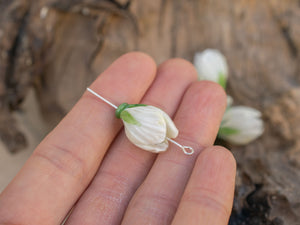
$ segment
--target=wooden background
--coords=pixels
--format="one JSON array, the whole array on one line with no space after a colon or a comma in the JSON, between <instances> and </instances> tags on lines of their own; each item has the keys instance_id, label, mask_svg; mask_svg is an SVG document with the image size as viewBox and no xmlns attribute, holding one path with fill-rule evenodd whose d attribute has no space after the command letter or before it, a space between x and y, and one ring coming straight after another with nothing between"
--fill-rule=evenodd
<instances>
[{"instance_id":1,"label":"wooden background","mask_svg":"<svg viewBox=\"0 0 300 225\"><path fill-rule=\"evenodd\" d=\"M217 48L226 55L230 67L229 94L233 96L235 103L255 107L263 112L266 128L265 134L258 140L245 147L230 146L238 162L238 169L235 201L230 224L282 224L293 225L300 224L300 106L300 0L294 0L131 0L127 1L103 0L0 0L0 136L7 149L12 152L21 151L28 143L25 133L20 130L12 112L22 110L22 103L32 88L37 97L40 110L49 127L53 127L73 105L93 79L121 54L134 50L139 50L148 53L159 63L171 57L181 57L191 61L195 52L210 48Z\"/></svg>"}]
</instances>

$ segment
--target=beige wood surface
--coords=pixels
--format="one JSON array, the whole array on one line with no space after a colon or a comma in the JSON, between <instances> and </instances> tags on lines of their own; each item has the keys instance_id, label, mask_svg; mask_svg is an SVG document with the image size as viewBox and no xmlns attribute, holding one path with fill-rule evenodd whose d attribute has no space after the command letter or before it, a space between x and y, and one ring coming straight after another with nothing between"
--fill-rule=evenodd
<instances>
[{"instance_id":1,"label":"beige wood surface","mask_svg":"<svg viewBox=\"0 0 300 225\"><path fill-rule=\"evenodd\" d=\"M129 5L126 1L92 0L39 0L35 1L19 0L2 0L0 6L0 132L7 150L20 152L12 155L0 148L1 189L15 173L44 134L57 123L74 104L94 78L104 70L109 64L123 53L135 50L144 51L153 57L158 64L171 57L181 57L191 61L195 52L210 48L216 48L222 51L227 58L230 67L229 94L233 96L235 104L243 104L262 110L266 126L265 134L258 140L245 147L230 146L238 162L238 171L236 185L236 195L231 224L254 224L254 220L262 223L293 224L299 222L300 200L300 119L299 115L300 107L300 15L299 0L187 0L131 0ZM22 101L35 94L37 98L36 108L28 107ZM46 124L33 115L32 110L40 113ZM242 211L249 213L248 218L243 218ZM28 93L33 88L34 92ZM22 150L27 145L27 150Z\"/></svg>"}]
</instances>

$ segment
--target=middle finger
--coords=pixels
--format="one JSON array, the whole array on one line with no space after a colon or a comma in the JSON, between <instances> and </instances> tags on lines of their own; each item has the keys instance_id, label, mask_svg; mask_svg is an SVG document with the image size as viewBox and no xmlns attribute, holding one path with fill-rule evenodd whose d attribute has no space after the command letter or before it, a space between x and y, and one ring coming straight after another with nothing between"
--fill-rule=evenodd
<instances>
[{"instance_id":1,"label":"middle finger","mask_svg":"<svg viewBox=\"0 0 300 225\"><path fill-rule=\"evenodd\" d=\"M226 106L226 95L220 86L211 82L201 81L193 84L185 94L174 120L180 131L179 136L176 140L183 145L189 145L193 147L195 151L194 155L188 156L184 155L182 151L177 146L170 144L168 151L158 155L158 156L146 179L136 192L131 201L124 217L123 224L137 225L148 224L170 224L175 213L179 202L194 165L197 155L206 147L212 145L215 139L222 116Z\"/></svg>"}]
</instances>

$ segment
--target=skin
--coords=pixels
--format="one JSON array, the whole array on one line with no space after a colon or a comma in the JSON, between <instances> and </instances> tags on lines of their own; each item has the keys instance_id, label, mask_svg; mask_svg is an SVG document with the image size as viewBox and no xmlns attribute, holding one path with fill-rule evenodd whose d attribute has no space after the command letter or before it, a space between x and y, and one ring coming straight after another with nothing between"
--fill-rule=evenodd
<instances>
[{"instance_id":1,"label":"skin","mask_svg":"<svg viewBox=\"0 0 300 225\"><path fill-rule=\"evenodd\" d=\"M139 149L128 141L122 129L122 122L114 117L114 109L95 97L90 93L86 92L70 112L59 124L40 144L15 178L0 195L0 225L16 224L20 225L31 224L60 224L68 214L67 224L131 224L175 224L203 225L210 224L219 225L228 223L233 200L236 163L230 151L218 146L213 146L221 119L226 107L226 95L220 86L211 82L198 82L196 72L192 64L182 59L170 59L156 68L154 61L143 53L133 52L122 56L118 59L94 81L90 88L117 105L124 102L149 104L160 108L171 116L180 132L176 141L184 145L192 146L196 152L191 156L187 156L176 146L171 143L167 151L158 155Z\"/></svg>"}]
</instances>

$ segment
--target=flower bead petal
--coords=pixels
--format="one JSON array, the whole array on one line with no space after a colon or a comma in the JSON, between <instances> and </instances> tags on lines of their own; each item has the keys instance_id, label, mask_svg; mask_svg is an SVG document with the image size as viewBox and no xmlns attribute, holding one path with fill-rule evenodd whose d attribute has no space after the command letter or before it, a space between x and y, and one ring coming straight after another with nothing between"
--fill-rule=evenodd
<instances>
[{"instance_id":1,"label":"flower bead petal","mask_svg":"<svg viewBox=\"0 0 300 225\"><path fill-rule=\"evenodd\" d=\"M169 138L175 138L177 137L179 132L173 121L169 116L168 114L167 114L162 110L158 108L153 106L148 106L160 111L166 123L167 133L166 131L166 136Z\"/></svg>"},{"instance_id":2,"label":"flower bead petal","mask_svg":"<svg viewBox=\"0 0 300 225\"><path fill-rule=\"evenodd\" d=\"M139 105L128 105L127 103L127 108L120 112L120 117L123 121L125 127L125 131L126 135L131 142L137 146L145 150L153 152L160 152L165 151L168 147L168 138L175 138L178 134L178 130L173 122L169 116L159 108L153 106Z\"/></svg>"},{"instance_id":3,"label":"flower bead petal","mask_svg":"<svg viewBox=\"0 0 300 225\"><path fill-rule=\"evenodd\" d=\"M246 144L252 141L262 135L264 128L263 122L261 118L261 112L257 110L250 107L240 106L235 106L227 109L223 117L220 128L219 137L232 143L241 145Z\"/></svg>"},{"instance_id":4,"label":"flower bead petal","mask_svg":"<svg viewBox=\"0 0 300 225\"><path fill-rule=\"evenodd\" d=\"M150 145L134 144L138 147L151 152L156 153L162 152L166 151L169 145L167 140L164 141L164 142L156 144Z\"/></svg>"},{"instance_id":5,"label":"flower bead petal","mask_svg":"<svg viewBox=\"0 0 300 225\"><path fill-rule=\"evenodd\" d=\"M129 108L125 110L132 115L139 124L140 125L131 124L124 121L125 132L130 141L134 143L146 145L156 143L160 143L164 141L166 136L166 124L164 119L162 115L155 110L148 106L142 107L143 106L139 107Z\"/></svg>"}]
</instances>

